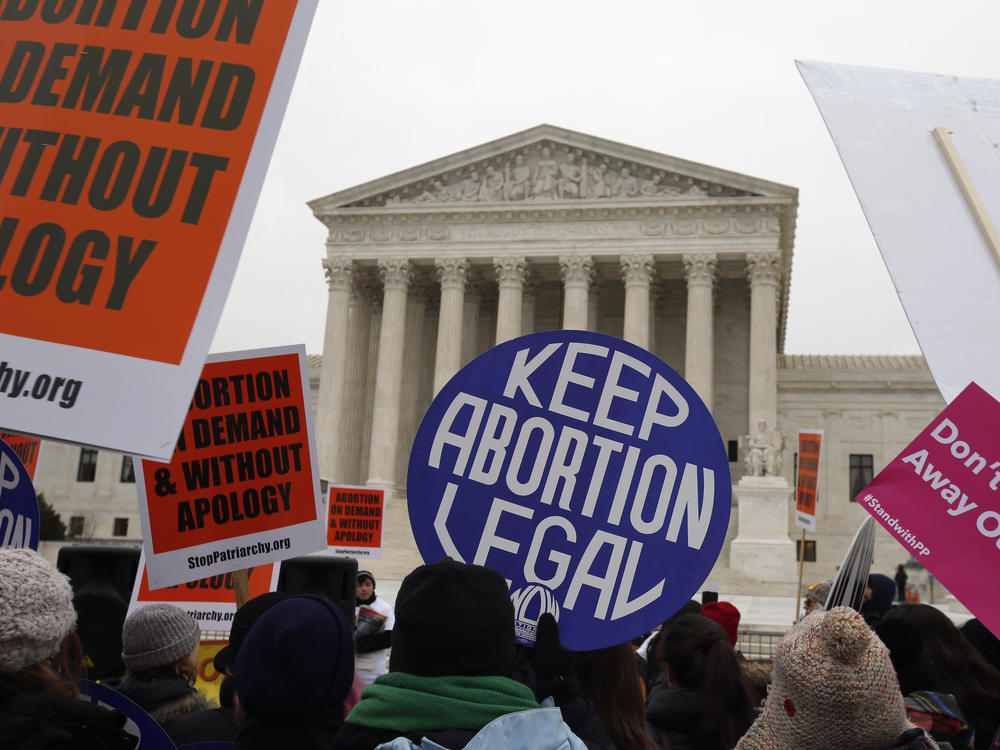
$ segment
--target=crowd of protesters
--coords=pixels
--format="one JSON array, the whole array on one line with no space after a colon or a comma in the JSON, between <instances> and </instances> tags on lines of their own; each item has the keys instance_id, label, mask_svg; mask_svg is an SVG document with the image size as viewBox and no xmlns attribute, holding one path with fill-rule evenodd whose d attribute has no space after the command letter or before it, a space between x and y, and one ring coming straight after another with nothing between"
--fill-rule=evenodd
<instances>
[{"instance_id":1,"label":"crowd of protesters","mask_svg":"<svg viewBox=\"0 0 1000 750\"><path fill-rule=\"evenodd\" d=\"M144 709L179 747L195 742L230 742L236 750L275 748L350 750L486 750L493 747L571 750L785 750L925 748L983 750L1000 741L1000 642L975 619L959 630L938 609L918 603L894 603L896 582L873 574L860 612L840 605L826 610L829 581L805 590L803 614L766 663L748 662L737 648L740 613L730 602L688 603L647 638L596 651L574 653L560 646L557 621L547 613L539 619L535 644L530 648L515 644L513 607L503 577L492 570L447 559L417 568L402 581L393 610L375 595L374 575L361 571L355 615L322 596L269 593L252 599L236 612L228 645L215 656L215 667L224 678L219 705L208 702L194 686L200 628L183 610L164 604L142 607L127 617L122 632L123 675L104 682ZM33 550L0 550L0 749L129 749L139 744L122 713L82 699L78 691L84 663L69 580ZM357 632L358 612L369 607L378 626ZM389 649L387 663L363 657Z\"/></svg>"}]
</instances>

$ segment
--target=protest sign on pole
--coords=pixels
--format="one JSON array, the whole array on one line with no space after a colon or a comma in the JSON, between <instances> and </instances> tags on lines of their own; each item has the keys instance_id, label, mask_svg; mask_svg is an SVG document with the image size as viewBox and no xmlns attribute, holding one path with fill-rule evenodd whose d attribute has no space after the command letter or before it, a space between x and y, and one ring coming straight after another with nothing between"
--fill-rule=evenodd
<instances>
[{"instance_id":1,"label":"protest sign on pole","mask_svg":"<svg viewBox=\"0 0 1000 750\"><path fill-rule=\"evenodd\" d=\"M33 482L41 453L41 439L0 431L0 440L8 444L24 465L29 477Z\"/></svg>"},{"instance_id":2,"label":"protest sign on pole","mask_svg":"<svg viewBox=\"0 0 1000 750\"><path fill-rule=\"evenodd\" d=\"M1000 81L800 61L797 66L831 134L936 384L947 402L973 382L1000 399L1000 361L995 320L1000 301L1000 267L991 247L996 241L995 221L1000 220L1000 175L995 148L1000 136Z\"/></svg>"},{"instance_id":3,"label":"protest sign on pole","mask_svg":"<svg viewBox=\"0 0 1000 750\"><path fill-rule=\"evenodd\" d=\"M691 598L711 571L724 541L730 518L731 493L728 455L712 416L693 389L669 366L644 349L613 337L582 330L540 332L506 342L475 358L441 389L422 420L410 455L407 494L410 523L422 558L430 563L445 556L498 570L507 579L515 610L517 638L524 643L533 643L539 615L548 611L558 618L561 644L573 650L588 650L620 643L655 627Z\"/></svg>"},{"instance_id":4,"label":"protest sign on pole","mask_svg":"<svg viewBox=\"0 0 1000 750\"><path fill-rule=\"evenodd\" d=\"M136 462L136 479L146 564L151 585L158 588L251 567L326 548L305 349L299 346L210 355L199 379L170 464L146 460Z\"/></svg>"},{"instance_id":5,"label":"protest sign on pole","mask_svg":"<svg viewBox=\"0 0 1000 750\"><path fill-rule=\"evenodd\" d=\"M359 558L382 558L382 537L385 521L385 491L381 489L345 486L328 486L327 501L327 545L331 554Z\"/></svg>"},{"instance_id":6,"label":"protest sign on pole","mask_svg":"<svg viewBox=\"0 0 1000 750\"><path fill-rule=\"evenodd\" d=\"M821 447L823 436L823 429L798 430L798 456L796 476L796 508L795 521L798 526L809 531L816 532L816 502L817 498Z\"/></svg>"},{"instance_id":7,"label":"protest sign on pole","mask_svg":"<svg viewBox=\"0 0 1000 750\"><path fill-rule=\"evenodd\" d=\"M0 143L0 425L15 431L168 459L231 284L309 28L316 0L249 3L230 0L212 3L66 3L8 2L0 13L0 99L5 113Z\"/></svg>"},{"instance_id":8,"label":"protest sign on pole","mask_svg":"<svg viewBox=\"0 0 1000 750\"><path fill-rule=\"evenodd\" d=\"M168 603L183 609L194 619L204 631L229 630L236 610L234 591L234 572L222 573L209 577L156 589L151 589L146 569L144 555L141 555L139 572L136 577L128 608L129 615L140 607L156 603ZM249 569L250 598L275 590L277 579L277 566L271 563Z\"/></svg>"},{"instance_id":9,"label":"protest sign on pole","mask_svg":"<svg viewBox=\"0 0 1000 750\"><path fill-rule=\"evenodd\" d=\"M0 548L29 548L37 550L39 543L39 508L35 491L29 473L15 451L4 441L0 439Z\"/></svg>"},{"instance_id":10,"label":"protest sign on pole","mask_svg":"<svg viewBox=\"0 0 1000 750\"><path fill-rule=\"evenodd\" d=\"M1000 556L1000 445L995 428L1000 422L1000 403L973 382L873 479L855 500L995 634L1000 638L1000 604L991 586L983 586L983 576L996 569Z\"/></svg>"}]
</instances>

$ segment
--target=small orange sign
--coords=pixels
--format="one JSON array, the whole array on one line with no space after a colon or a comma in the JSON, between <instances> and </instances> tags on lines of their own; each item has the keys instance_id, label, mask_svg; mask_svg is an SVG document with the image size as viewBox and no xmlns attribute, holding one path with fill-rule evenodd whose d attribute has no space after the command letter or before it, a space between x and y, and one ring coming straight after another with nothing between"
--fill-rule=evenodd
<instances>
[{"instance_id":1,"label":"small orange sign","mask_svg":"<svg viewBox=\"0 0 1000 750\"><path fill-rule=\"evenodd\" d=\"M41 439L4 432L0 432L0 438L13 450L27 470L30 478L33 482L41 450Z\"/></svg>"},{"instance_id":2,"label":"small orange sign","mask_svg":"<svg viewBox=\"0 0 1000 750\"><path fill-rule=\"evenodd\" d=\"M816 531L815 517L821 449L823 434L821 429L811 431L798 431L798 458L796 482L796 525L811 531Z\"/></svg>"},{"instance_id":3,"label":"small orange sign","mask_svg":"<svg viewBox=\"0 0 1000 750\"><path fill-rule=\"evenodd\" d=\"M382 535L384 516L384 490L361 487L332 487L328 487L327 531L327 544L335 554L347 554L357 557L381 557Z\"/></svg>"}]
</instances>

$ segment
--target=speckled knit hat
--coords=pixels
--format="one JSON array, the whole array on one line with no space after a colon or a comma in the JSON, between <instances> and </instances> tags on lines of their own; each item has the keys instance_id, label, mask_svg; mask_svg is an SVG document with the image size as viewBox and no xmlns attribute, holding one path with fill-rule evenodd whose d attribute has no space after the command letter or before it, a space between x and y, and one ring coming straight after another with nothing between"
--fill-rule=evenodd
<instances>
[{"instance_id":1,"label":"speckled knit hat","mask_svg":"<svg viewBox=\"0 0 1000 750\"><path fill-rule=\"evenodd\" d=\"M147 670L171 664L189 654L200 642L200 629L196 621L178 607L167 604L151 604L134 611L124 622L122 636L122 659L127 669L132 672Z\"/></svg>"},{"instance_id":2,"label":"speckled knit hat","mask_svg":"<svg viewBox=\"0 0 1000 750\"><path fill-rule=\"evenodd\" d=\"M68 579L38 553L30 549L0 549L0 673L12 673L41 662L57 652L63 639L75 628L76 613L72 603L73 593Z\"/></svg>"},{"instance_id":3,"label":"speckled knit hat","mask_svg":"<svg viewBox=\"0 0 1000 750\"><path fill-rule=\"evenodd\" d=\"M890 745L894 739L914 726L907 721L903 699L887 649L856 611L847 607L837 607L827 612L815 612L802 619L777 647L771 684L763 712L737 745L737 750L824 750L831 747L858 750L876 750Z\"/></svg>"}]
</instances>

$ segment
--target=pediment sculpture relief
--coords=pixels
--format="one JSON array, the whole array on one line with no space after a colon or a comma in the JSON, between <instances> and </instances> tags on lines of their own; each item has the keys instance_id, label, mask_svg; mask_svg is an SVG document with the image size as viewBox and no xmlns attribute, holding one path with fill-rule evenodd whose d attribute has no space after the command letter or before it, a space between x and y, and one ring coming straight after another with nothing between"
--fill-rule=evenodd
<instances>
[{"instance_id":1,"label":"pediment sculpture relief","mask_svg":"<svg viewBox=\"0 0 1000 750\"><path fill-rule=\"evenodd\" d=\"M751 193L709 183L699 183L692 178L575 149L546 145L492 158L485 162L365 200L357 205L404 205L450 203L470 203L644 199L720 197L745 196Z\"/></svg>"}]
</instances>

